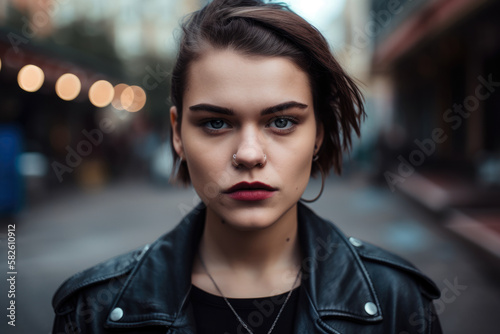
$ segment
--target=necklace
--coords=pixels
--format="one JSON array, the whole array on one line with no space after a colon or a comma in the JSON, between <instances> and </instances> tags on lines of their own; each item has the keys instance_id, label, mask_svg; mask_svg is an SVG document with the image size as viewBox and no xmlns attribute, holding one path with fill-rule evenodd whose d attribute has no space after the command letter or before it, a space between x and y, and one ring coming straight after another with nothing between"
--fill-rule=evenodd
<instances>
[{"instance_id":1,"label":"necklace","mask_svg":"<svg viewBox=\"0 0 500 334\"><path fill-rule=\"evenodd\" d=\"M229 302L227 298L225 297L213 278L210 274L204 262L198 248L198 255L202 266L214 285L217 290L236 317L240 323L250 334L254 334L252 330L248 326L241 318ZM277 316L267 334L270 334L273 330L282 312L292 293L294 287L300 276L301 270L299 270L296 277L291 289L288 294L279 311Z\"/></svg>"}]
</instances>

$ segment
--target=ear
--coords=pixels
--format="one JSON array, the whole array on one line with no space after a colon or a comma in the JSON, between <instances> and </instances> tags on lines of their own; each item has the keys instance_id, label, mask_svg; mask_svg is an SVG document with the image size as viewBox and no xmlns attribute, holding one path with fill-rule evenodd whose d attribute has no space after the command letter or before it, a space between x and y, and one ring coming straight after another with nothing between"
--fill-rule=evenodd
<instances>
[{"instance_id":1,"label":"ear","mask_svg":"<svg viewBox=\"0 0 500 334\"><path fill-rule=\"evenodd\" d=\"M173 105L170 110L170 118L172 130L172 143L175 150L178 156L182 159L184 159L184 152L182 142L182 140L179 132L180 128L179 128L177 108Z\"/></svg>"},{"instance_id":2,"label":"ear","mask_svg":"<svg viewBox=\"0 0 500 334\"><path fill-rule=\"evenodd\" d=\"M323 124L318 122L316 132L315 147L317 147L317 152L316 150L315 155L319 150L322 144L324 137L324 128Z\"/></svg>"}]
</instances>

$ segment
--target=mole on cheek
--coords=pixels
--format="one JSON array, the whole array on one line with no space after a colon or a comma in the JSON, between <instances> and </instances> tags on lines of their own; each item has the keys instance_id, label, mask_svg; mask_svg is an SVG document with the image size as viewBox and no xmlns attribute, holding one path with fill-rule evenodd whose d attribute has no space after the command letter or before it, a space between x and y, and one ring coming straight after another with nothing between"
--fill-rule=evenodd
<instances>
[{"instance_id":1,"label":"mole on cheek","mask_svg":"<svg viewBox=\"0 0 500 334\"><path fill-rule=\"evenodd\" d=\"M287 238L286 241L289 242L290 240L290 238Z\"/></svg>"}]
</instances>

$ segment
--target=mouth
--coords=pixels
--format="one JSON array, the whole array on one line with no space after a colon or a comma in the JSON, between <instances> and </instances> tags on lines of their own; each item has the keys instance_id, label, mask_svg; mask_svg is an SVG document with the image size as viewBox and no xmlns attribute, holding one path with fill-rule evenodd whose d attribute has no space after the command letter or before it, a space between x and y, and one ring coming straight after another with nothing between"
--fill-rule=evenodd
<instances>
[{"instance_id":1,"label":"mouth","mask_svg":"<svg viewBox=\"0 0 500 334\"><path fill-rule=\"evenodd\" d=\"M241 182L239 183L234 185L224 192L225 193L230 193L243 190L249 191L256 190L274 191L278 189L272 187L269 185L259 182L251 182L253 183L245 182Z\"/></svg>"},{"instance_id":2,"label":"mouth","mask_svg":"<svg viewBox=\"0 0 500 334\"><path fill-rule=\"evenodd\" d=\"M247 201L257 201L266 199L272 197L277 189L272 187L269 185L259 182L254 182L250 183L246 182L241 182L234 185L227 190L222 192L232 198L236 200Z\"/></svg>"}]
</instances>

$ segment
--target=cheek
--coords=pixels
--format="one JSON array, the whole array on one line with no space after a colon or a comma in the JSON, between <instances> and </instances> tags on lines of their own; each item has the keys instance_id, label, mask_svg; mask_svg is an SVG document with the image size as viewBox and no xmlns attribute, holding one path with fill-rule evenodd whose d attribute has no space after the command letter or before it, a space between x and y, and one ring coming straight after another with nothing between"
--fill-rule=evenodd
<instances>
[{"instance_id":1,"label":"cheek","mask_svg":"<svg viewBox=\"0 0 500 334\"><path fill-rule=\"evenodd\" d=\"M228 178L226 169L227 165L230 161L228 152L226 155L223 145L211 145L206 143L206 140L199 139L192 133L186 133L186 137L187 141L184 141L184 151L186 156L188 168L192 184L195 189L201 196L210 197L210 193L216 193L216 188L219 188L226 183Z\"/></svg>"},{"instance_id":2,"label":"cheek","mask_svg":"<svg viewBox=\"0 0 500 334\"><path fill-rule=\"evenodd\" d=\"M213 169L220 164L218 160L220 160L218 155L214 154L200 145L196 145L192 147L188 145L184 147L188 166L190 174L192 179L198 179L205 180L209 179L209 175Z\"/></svg>"},{"instance_id":3,"label":"cheek","mask_svg":"<svg viewBox=\"0 0 500 334\"><path fill-rule=\"evenodd\" d=\"M282 182L291 187L293 186L293 191L303 191L307 185L310 177L312 158L312 149L314 146L314 142L303 142L297 143L287 150L280 150L277 168L277 174L282 178Z\"/></svg>"},{"instance_id":4,"label":"cheek","mask_svg":"<svg viewBox=\"0 0 500 334\"><path fill-rule=\"evenodd\" d=\"M210 177L213 173L213 162L208 160L206 156L202 155L192 155L192 151L190 155L186 154L188 163L187 163L189 174L191 178L191 183L193 187L202 200L205 201L215 197L218 193L218 187L215 179Z\"/></svg>"},{"instance_id":5,"label":"cheek","mask_svg":"<svg viewBox=\"0 0 500 334\"><path fill-rule=\"evenodd\" d=\"M310 178L311 168L311 164L310 159L308 154L307 157L305 157L297 162L297 167L295 170L296 186L300 190L304 191L308 183Z\"/></svg>"}]
</instances>

